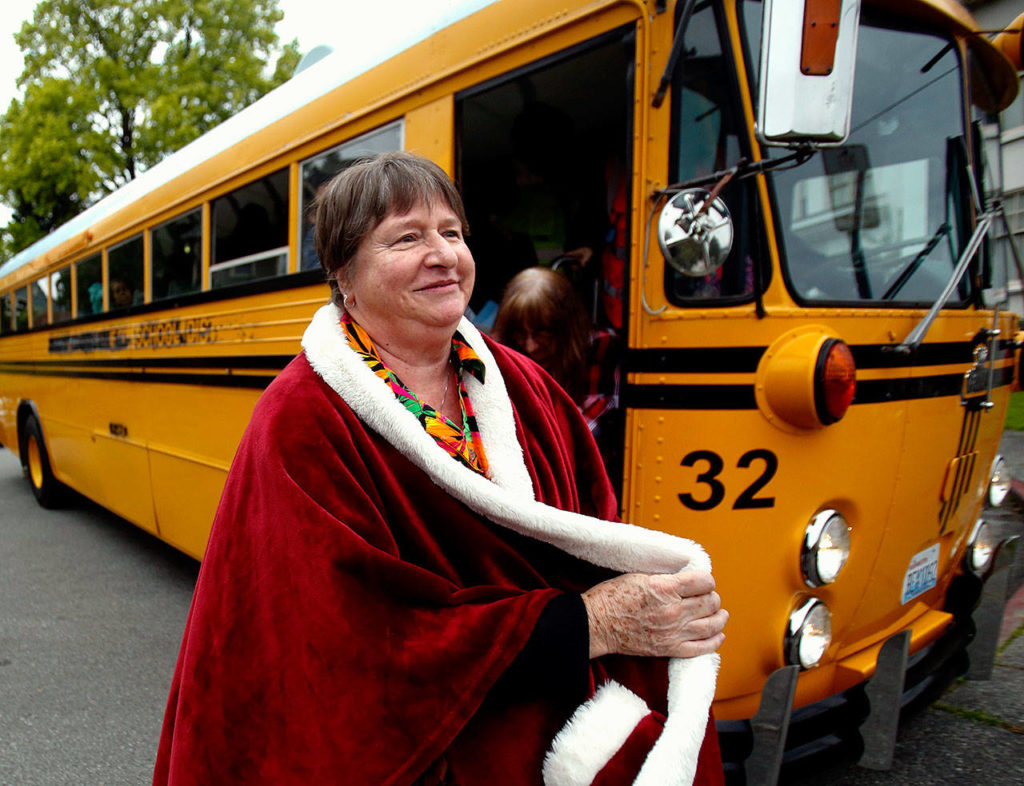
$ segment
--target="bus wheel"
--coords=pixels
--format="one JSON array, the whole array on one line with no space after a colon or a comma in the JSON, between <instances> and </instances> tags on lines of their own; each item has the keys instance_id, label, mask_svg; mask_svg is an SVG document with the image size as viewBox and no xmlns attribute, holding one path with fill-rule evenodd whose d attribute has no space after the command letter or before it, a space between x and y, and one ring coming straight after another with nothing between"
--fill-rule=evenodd
<instances>
[{"instance_id":1,"label":"bus wheel","mask_svg":"<svg viewBox=\"0 0 1024 786\"><path fill-rule=\"evenodd\" d=\"M65 487L53 476L40 425L34 416L30 416L25 423L25 436L23 460L22 462L36 500L44 508L52 508L59 507Z\"/></svg>"}]
</instances>

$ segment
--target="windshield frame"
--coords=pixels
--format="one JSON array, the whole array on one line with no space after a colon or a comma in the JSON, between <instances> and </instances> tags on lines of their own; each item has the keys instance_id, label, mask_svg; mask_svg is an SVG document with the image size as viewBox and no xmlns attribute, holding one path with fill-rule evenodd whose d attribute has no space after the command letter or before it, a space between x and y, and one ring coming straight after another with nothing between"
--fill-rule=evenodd
<instances>
[{"instance_id":1,"label":"windshield frame","mask_svg":"<svg viewBox=\"0 0 1024 786\"><path fill-rule=\"evenodd\" d=\"M956 38L946 31L892 14L885 14L865 8L862 12L860 38L866 27L934 37L937 45L935 53L952 51L956 66L951 76L940 75L940 79L953 78L958 88L951 100L956 103L955 140L961 140L966 158L953 155L947 147L942 170L926 176L926 193L936 193L932 187L934 179L942 180L942 204L944 209L937 222L928 215L928 237L940 223L951 223L948 242L950 258L940 259L948 268L941 271L935 292L904 299L882 299L881 294L890 287L882 287L870 297L814 297L794 281L795 270L786 246L793 240L794 232L783 210L796 198L781 199L782 179L792 175L770 173L766 178L783 280L790 295L796 303L803 307L910 309L929 308L947 281L966 245L974 225L974 211L968 183L969 173L966 166L953 169L953 162L970 161L969 141L971 137L965 82L966 62L962 48ZM758 0L739 0L737 7L742 46L755 112L758 95L760 36L762 3ZM947 308L964 309L978 302L977 272L982 261L976 256ZM918 249L911 240L896 241L916 251L896 257L896 268L909 261L926 245L923 237ZM765 158L778 158L787 153L789 149L758 144ZM858 120L855 104L850 141L856 142L855 131L876 117ZM888 165L894 168L932 160L907 158ZM850 257L837 256L828 263L854 265ZM827 148L820 148L811 161L821 161Z\"/></svg>"}]
</instances>

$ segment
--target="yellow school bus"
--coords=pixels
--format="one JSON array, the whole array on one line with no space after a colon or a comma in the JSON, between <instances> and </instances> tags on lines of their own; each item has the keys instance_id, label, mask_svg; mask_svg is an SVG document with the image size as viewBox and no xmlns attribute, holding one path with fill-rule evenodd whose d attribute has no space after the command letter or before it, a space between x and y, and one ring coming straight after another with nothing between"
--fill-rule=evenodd
<instances>
[{"instance_id":1,"label":"yellow school bus","mask_svg":"<svg viewBox=\"0 0 1024 786\"><path fill-rule=\"evenodd\" d=\"M991 660L992 627L974 613L994 567L1007 552L980 520L1010 392L1018 382L1017 317L985 298L995 271L985 232L997 215L987 201L979 119L1014 100L1019 42L993 44L955 0L700 0L452 0L432 23L362 53L334 52L213 131L170 157L0 267L0 443L19 455L34 494L47 507L71 488L199 559L228 466L259 394L298 350L302 330L329 293L310 241L309 203L325 180L358 157L396 148L427 154L451 173L465 196L478 272L471 314L484 328L509 277L530 264L554 264L565 249L590 248L591 261L573 274L596 323L621 341L619 418L601 435L626 520L693 538L707 546L730 619L715 707L730 779L772 783L778 771L838 746L877 768L890 760L899 708L967 668L966 645L972 640L973 670Z\"/></svg>"}]
</instances>

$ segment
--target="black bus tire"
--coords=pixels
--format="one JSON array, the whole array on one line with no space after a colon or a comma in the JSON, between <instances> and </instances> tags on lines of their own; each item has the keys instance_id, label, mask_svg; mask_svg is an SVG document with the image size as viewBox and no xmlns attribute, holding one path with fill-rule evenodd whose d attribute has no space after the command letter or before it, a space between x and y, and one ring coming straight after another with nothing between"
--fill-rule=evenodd
<instances>
[{"instance_id":1,"label":"black bus tire","mask_svg":"<svg viewBox=\"0 0 1024 786\"><path fill-rule=\"evenodd\" d=\"M24 423L24 446L22 464L37 502L44 508L50 509L59 507L64 497L65 486L53 476L41 427L35 416L30 415Z\"/></svg>"}]
</instances>

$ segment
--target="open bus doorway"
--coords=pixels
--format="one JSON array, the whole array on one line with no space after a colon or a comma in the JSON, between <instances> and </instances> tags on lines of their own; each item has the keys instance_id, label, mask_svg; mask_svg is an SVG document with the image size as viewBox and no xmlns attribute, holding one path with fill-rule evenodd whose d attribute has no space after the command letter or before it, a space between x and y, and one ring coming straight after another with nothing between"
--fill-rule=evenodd
<instances>
[{"instance_id":1,"label":"open bus doorway","mask_svg":"<svg viewBox=\"0 0 1024 786\"><path fill-rule=\"evenodd\" d=\"M506 285L518 272L537 265L552 268L570 279L595 330L612 341L592 373L618 381L626 341L625 324L628 260L628 225L630 153L630 111L633 93L634 40L630 30L613 32L466 91L456 96L458 174L470 225L469 243L477 263L476 284L470 307L475 324L489 333ZM615 407L602 416L594 432L618 493L621 482L624 418L616 396Z\"/></svg>"}]
</instances>

